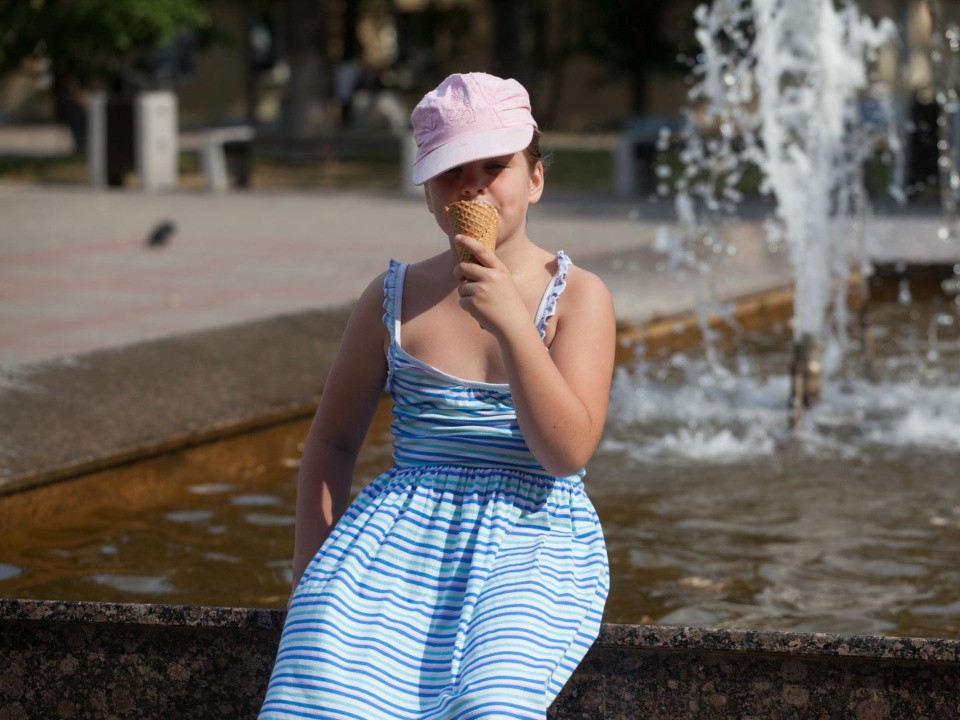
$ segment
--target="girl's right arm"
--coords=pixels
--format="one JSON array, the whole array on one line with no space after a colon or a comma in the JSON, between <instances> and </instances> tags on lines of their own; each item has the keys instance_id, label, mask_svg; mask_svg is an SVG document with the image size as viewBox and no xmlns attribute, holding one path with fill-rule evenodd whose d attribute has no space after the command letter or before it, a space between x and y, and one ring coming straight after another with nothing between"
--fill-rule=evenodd
<instances>
[{"instance_id":1,"label":"girl's right arm","mask_svg":"<svg viewBox=\"0 0 960 720\"><path fill-rule=\"evenodd\" d=\"M356 460L384 387L387 370L385 352L387 331L383 323L383 273L365 289L347 323L336 358L329 372L315 416L302 453L297 489L295 546L292 571L293 586L296 587L307 566L347 508Z\"/></svg>"}]
</instances>

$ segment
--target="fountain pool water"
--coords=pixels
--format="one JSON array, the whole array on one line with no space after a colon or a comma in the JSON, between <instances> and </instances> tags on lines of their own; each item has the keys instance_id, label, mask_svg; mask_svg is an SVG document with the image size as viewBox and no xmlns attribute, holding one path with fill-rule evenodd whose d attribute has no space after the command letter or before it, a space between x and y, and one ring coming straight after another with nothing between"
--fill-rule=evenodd
<instances>
[{"instance_id":1,"label":"fountain pool water","mask_svg":"<svg viewBox=\"0 0 960 720\"><path fill-rule=\"evenodd\" d=\"M680 354L618 370L607 435L591 471L593 496L605 514L610 555L621 574L615 580L610 603L614 613L643 596L646 614L653 622L862 633L955 636L960 632L960 496L956 491L960 454L960 332L944 300L938 306L880 305L877 365L880 383L860 379L858 348L853 344L840 372L826 383L821 401L809 413L798 431L789 430L782 416L789 381L785 338L770 334L741 341L733 371L719 375L703 355ZM927 328L920 336L893 332L892 328Z\"/></svg>"},{"instance_id":2,"label":"fountain pool water","mask_svg":"<svg viewBox=\"0 0 960 720\"><path fill-rule=\"evenodd\" d=\"M696 10L697 38L702 46L690 96L700 117L689 125L675 183L678 224L657 239L671 269L711 279L737 250L736 233L724 233L724 218L737 215L745 170L760 170L760 190L774 201L767 226L771 251L788 251L794 271L794 315L782 332L763 339L771 349L755 355L745 335L730 362L718 357L708 331L702 356L674 355L618 372L602 460L638 482L609 488L618 515L641 513L624 536L611 536L611 554L620 557L629 579L614 587L614 607L634 583L651 576L662 604L649 616L656 622L858 632L956 634L960 628L960 596L954 588L960 572L948 559L960 550L960 499L954 487L960 459L960 355L958 349L957 265L934 306L911 305L909 284L901 282L899 306L873 307L867 291L876 251L862 166L883 146L889 154L901 150L890 95L874 74L883 46L896 36L893 23L866 19L852 1L717 0ZM861 308L873 316L871 325L850 322L847 301L852 269L861 273ZM860 110L867 99L885 111L880 126L866 127ZM700 314L705 329L707 313L728 314L728 307L704 300ZM956 243L954 232L938 233L939 240ZM782 421L789 400L792 431Z\"/></svg>"},{"instance_id":3,"label":"fountain pool water","mask_svg":"<svg viewBox=\"0 0 960 720\"><path fill-rule=\"evenodd\" d=\"M600 448L588 467L587 488L604 524L612 570L612 587L606 613L607 621L960 637L960 502L954 489L960 458L960 338L957 325L940 325L941 308L889 304L884 314L927 313L914 321L931 329L914 340L893 335L878 338L878 364L885 382L839 381L807 418L800 438L783 423L784 351L775 334L748 339L733 362L742 371L720 378L707 371L704 353L675 354L664 360L619 366L608 425ZM282 607L288 590L298 454L309 420L292 424L114 471L0 499L4 546L0 561L0 596L264 607ZM389 407L384 403L368 439L356 484L361 486L389 463Z\"/></svg>"}]
</instances>

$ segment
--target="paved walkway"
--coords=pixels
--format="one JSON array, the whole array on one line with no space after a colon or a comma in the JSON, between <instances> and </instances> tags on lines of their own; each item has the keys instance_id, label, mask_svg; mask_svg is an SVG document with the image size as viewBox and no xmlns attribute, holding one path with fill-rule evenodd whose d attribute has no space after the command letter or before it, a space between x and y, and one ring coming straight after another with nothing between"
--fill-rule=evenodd
<instances>
[{"instance_id":1,"label":"paved walkway","mask_svg":"<svg viewBox=\"0 0 960 720\"><path fill-rule=\"evenodd\" d=\"M0 185L0 369L156 338L314 308L339 306L356 299L368 281L383 269L389 256L412 261L435 251L445 243L421 201L401 196L352 193L235 193L218 196L200 193L149 195L135 192ZM615 292L619 315L625 320L689 307L692 297L671 278L657 274L651 246L666 213L653 207L645 217L642 204L566 198L548 201L532 210L529 232L550 249L565 249L575 261L602 274ZM783 268L748 266L746 254L737 280L745 289L784 281ZM145 242L153 227L167 220L177 228L164 246L150 249Z\"/></svg>"},{"instance_id":2,"label":"paved walkway","mask_svg":"<svg viewBox=\"0 0 960 720\"><path fill-rule=\"evenodd\" d=\"M63 358L92 351L310 309L340 306L356 299L368 281L383 269L389 257L415 261L445 244L421 200L397 194L237 192L221 196L191 191L152 195L131 191L96 191L86 188L22 186L0 184L0 369ZM532 208L528 231L547 249L565 249L577 263L600 274L612 289L619 317L626 322L689 309L707 292L706 281L678 278L658 270L665 257L653 250L659 229L674 222L671 209L644 201L621 202L595 197L553 197ZM711 281L720 296L743 295L789 282L786 256L767 252L760 222L749 221L729 230L737 237L738 252ZM913 217L914 229L907 232L888 223L880 233L888 245L898 238L905 243L899 256L917 252L919 236L935 237L936 217ZM176 229L164 247L150 249L145 242L153 227L168 220Z\"/></svg>"}]
</instances>

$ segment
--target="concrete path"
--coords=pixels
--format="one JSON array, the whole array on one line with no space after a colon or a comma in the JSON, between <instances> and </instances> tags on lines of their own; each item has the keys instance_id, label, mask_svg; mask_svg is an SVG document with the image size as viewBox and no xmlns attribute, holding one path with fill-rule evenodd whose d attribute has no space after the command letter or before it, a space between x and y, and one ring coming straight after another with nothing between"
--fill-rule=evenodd
<instances>
[{"instance_id":1,"label":"concrete path","mask_svg":"<svg viewBox=\"0 0 960 720\"><path fill-rule=\"evenodd\" d=\"M216 196L202 193L142 194L138 192L0 185L0 368L10 368L173 335L313 309L338 306L355 300L367 283L385 267L388 257L414 261L436 251L446 243L421 200L396 194L249 192ZM619 316L626 321L692 307L698 287L656 271L663 258L651 250L659 227L672 221L668 209L644 202L617 202L603 199L566 197L547 200L532 209L529 233L548 249L565 249L577 263L602 275L614 293ZM787 282L786 258L765 253L758 225L742 227L741 252L720 282L729 294L739 294ZM168 220L176 229L161 248L148 248L145 241L153 228Z\"/></svg>"},{"instance_id":2,"label":"concrete path","mask_svg":"<svg viewBox=\"0 0 960 720\"><path fill-rule=\"evenodd\" d=\"M421 200L399 194L247 192L218 195L197 192L150 195L137 192L7 185L0 185L0 370L201 330L227 326L308 309L325 309L351 303L391 257L406 261L428 256L446 243ZM736 297L790 282L787 254L767 251L761 219L748 219L724 231L736 239L737 251L712 278L683 278L661 271L666 256L653 250L659 230L676 223L668 203L550 195L531 210L529 234L549 250L565 249L577 263L599 274L612 290L619 317L626 323L689 309L713 291L719 297ZM937 239L938 215L913 212L897 220L882 216L873 223L877 258L960 258L958 249ZM162 248L147 248L146 237L161 222L171 222L176 228Z\"/></svg>"}]
</instances>

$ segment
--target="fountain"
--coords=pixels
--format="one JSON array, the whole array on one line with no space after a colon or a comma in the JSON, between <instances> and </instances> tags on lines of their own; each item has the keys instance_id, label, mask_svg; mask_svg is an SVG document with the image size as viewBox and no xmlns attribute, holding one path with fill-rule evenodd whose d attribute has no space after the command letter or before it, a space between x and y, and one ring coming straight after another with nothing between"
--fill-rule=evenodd
<instances>
[{"instance_id":1,"label":"fountain","mask_svg":"<svg viewBox=\"0 0 960 720\"><path fill-rule=\"evenodd\" d=\"M940 237L944 240L957 240L957 211L960 194L960 179L957 149L953 136L957 126L960 103L956 86L960 78L960 28L952 24L944 29L939 0L927 0L926 5L930 17L932 45L930 55L935 91L935 98L938 109L937 123L938 169L942 216Z\"/></svg>"},{"instance_id":2,"label":"fountain","mask_svg":"<svg viewBox=\"0 0 960 720\"><path fill-rule=\"evenodd\" d=\"M960 300L957 293L957 259L955 203L945 202L959 187L947 119L940 121L941 218L939 228L917 225L911 215L879 220L867 192L864 165L875 156L902 152L894 98L877 73L883 50L897 35L893 22L866 19L852 3L719 0L696 11L697 38L703 49L693 69L688 128L681 138L680 171L660 168L663 196L675 191L676 225L662 228L657 239L664 270L701 281L705 289L697 311L705 345L698 351L640 360L617 373L602 468L626 467L641 487L631 493L618 490L616 505L642 515L648 532L631 536L634 543L653 537L684 555L682 576L659 584L664 602L651 605L651 616L662 622L813 628L885 634L960 633L957 593L944 591L912 559L934 547L959 547L960 505L950 491L960 453L960 375ZM752 168L759 171L769 252L788 252L793 270L793 315L788 325L758 337L738 325L729 299L712 295L712 283L738 249L737 237L758 203L746 204L742 187ZM876 229L908 236L928 230L925 250L936 247L938 258L881 256ZM639 575L667 567L654 551L639 552L612 538L613 553L624 552ZM660 497L644 478L653 475L682 487L694 517L680 517L680 499ZM683 531L702 534L710 560L678 550ZM716 317L738 337L729 353L720 352ZM941 89L944 112L957 114L956 91ZM684 606L681 586L701 589L702 599ZM787 547L798 565L773 569ZM897 535L900 540L879 560L878 550ZM907 199L902 187L888 188L898 204ZM877 504L838 483L883 499ZM781 426L783 404L789 409L788 429ZM660 150L667 150L672 138L664 131ZM945 33L952 45L960 38L952 28ZM782 352L783 334L789 334L790 352ZM756 583L741 579L744 573L761 577ZM911 282L927 274L925 285Z\"/></svg>"},{"instance_id":3,"label":"fountain","mask_svg":"<svg viewBox=\"0 0 960 720\"><path fill-rule=\"evenodd\" d=\"M832 0L796 3L767 0L721 0L696 10L697 38L703 47L690 99L704 108L702 121L690 123L682 157L684 170L675 184L681 232L663 240L677 257L696 258L696 269L716 273L716 259L737 251L735 245L718 238L719 214L735 214L743 194L738 189L746 165L759 168L762 176L760 191L775 198L774 216L767 227L772 248L785 243L794 271L795 294L790 402L791 423L794 427L820 394L823 346L829 332L828 308L833 300L833 334L842 338L847 303L845 297L853 252L865 259L864 222L867 209L861 168L883 139L895 151L900 149L896 133L867 132L858 116L862 95L871 95L887 113L887 128L893 128L889 99L870 75L881 48L895 37L895 26L888 19L875 24L850 3L837 10ZM701 204L710 218L706 231L698 221L695 200ZM705 125L716 130L717 136L703 141L695 128ZM697 245L709 250L707 263L702 261ZM854 216L855 233L843 227Z\"/></svg>"}]
</instances>

